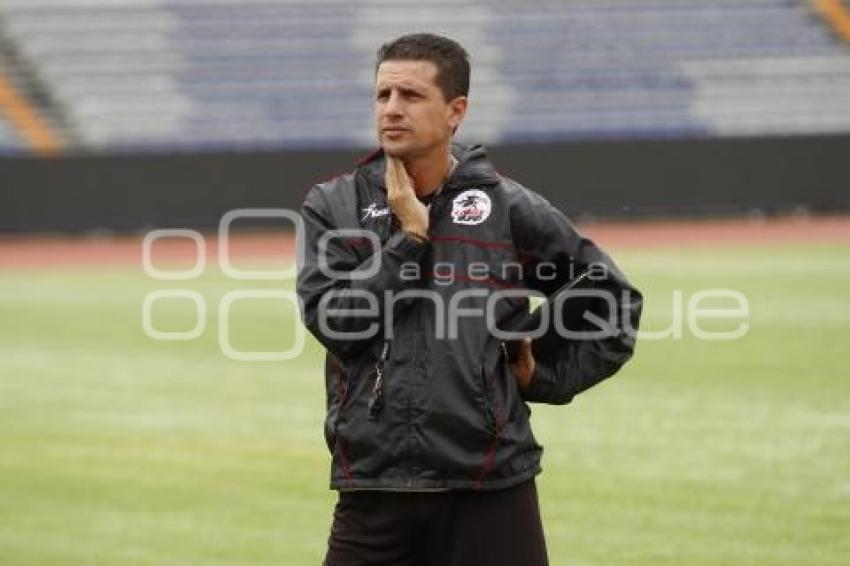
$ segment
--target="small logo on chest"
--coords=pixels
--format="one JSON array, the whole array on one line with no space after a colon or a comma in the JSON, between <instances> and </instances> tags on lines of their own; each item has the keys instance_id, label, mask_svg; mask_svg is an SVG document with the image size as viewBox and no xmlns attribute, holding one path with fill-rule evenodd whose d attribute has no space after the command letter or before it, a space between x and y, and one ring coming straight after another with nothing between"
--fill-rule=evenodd
<instances>
[{"instance_id":1,"label":"small logo on chest","mask_svg":"<svg viewBox=\"0 0 850 566\"><path fill-rule=\"evenodd\" d=\"M484 192L480 190L467 190L454 198L451 215L453 222L457 224L472 225L476 225L485 221L489 216L492 210L492 204L489 196Z\"/></svg>"},{"instance_id":2,"label":"small logo on chest","mask_svg":"<svg viewBox=\"0 0 850 566\"><path fill-rule=\"evenodd\" d=\"M376 203L372 203L367 207L363 209L364 214L360 221L364 221L367 219L373 219L389 215L391 210L387 206L381 207Z\"/></svg>"}]
</instances>

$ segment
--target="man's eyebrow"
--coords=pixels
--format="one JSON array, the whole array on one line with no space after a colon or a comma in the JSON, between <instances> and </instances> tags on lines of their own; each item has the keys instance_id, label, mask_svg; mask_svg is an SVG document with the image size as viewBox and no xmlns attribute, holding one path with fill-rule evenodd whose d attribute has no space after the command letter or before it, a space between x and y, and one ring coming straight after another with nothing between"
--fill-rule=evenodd
<instances>
[{"instance_id":1,"label":"man's eyebrow","mask_svg":"<svg viewBox=\"0 0 850 566\"><path fill-rule=\"evenodd\" d=\"M394 87L404 92L421 92L423 89L415 85L409 84L377 84L375 90L379 92L390 89Z\"/></svg>"}]
</instances>

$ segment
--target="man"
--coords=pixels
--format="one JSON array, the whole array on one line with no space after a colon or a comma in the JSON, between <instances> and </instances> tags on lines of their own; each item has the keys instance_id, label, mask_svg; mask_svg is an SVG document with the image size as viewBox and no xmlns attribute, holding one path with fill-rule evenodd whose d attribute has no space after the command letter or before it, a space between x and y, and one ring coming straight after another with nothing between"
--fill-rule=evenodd
<instances>
[{"instance_id":1,"label":"man","mask_svg":"<svg viewBox=\"0 0 850 566\"><path fill-rule=\"evenodd\" d=\"M305 224L305 253L297 284L305 324L326 348L327 415L324 434L332 457L331 487L339 491L326 557L326 565L387 565L536 566L548 563L534 477L539 473L542 450L531 431L527 401L560 404L615 372L632 354L641 296L630 286L611 260L542 197L494 171L482 147L452 145L452 138L468 109L469 63L465 50L452 40L428 34L412 34L383 45L377 55L374 108L380 148L352 172L310 189L301 212ZM605 335L556 337L560 346L539 348L528 339L517 342L515 361L510 362L508 341L498 339L498 331L522 326L529 309L528 298L504 292L531 289L549 297L596 270L596 287L608 291L610 299L588 301L595 315L604 319ZM574 310L574 303L564 301L561 310Z\"/></svg>"}]
</instances>

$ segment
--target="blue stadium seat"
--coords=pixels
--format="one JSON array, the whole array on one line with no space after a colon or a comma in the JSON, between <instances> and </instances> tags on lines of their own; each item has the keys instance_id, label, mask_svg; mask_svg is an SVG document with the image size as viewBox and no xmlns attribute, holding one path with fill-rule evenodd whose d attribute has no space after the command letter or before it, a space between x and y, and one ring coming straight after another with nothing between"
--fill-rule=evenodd
<instances>
[{"instance_id":1,"label":"blue stadium seat","mask_svg":"<svg viewBox=\"0 0 850 566\"><path fill-rule=\"evenodd\" d=\"M105 6L97 0L6 0L0 7L3 31L48 89L80 150L145 151L353 146L373 143L370 111L374 50L381 42L407 31L423 29L453 36L469 48L474 62L471 115L460 131L464 139L489 143L551 140L797 134L850 131L850 52L802 0L577 0L528 4L520 1L454 3L400 4L385 0L311 2L291 0L132 0Z\"/></svg>"}]
</instances>

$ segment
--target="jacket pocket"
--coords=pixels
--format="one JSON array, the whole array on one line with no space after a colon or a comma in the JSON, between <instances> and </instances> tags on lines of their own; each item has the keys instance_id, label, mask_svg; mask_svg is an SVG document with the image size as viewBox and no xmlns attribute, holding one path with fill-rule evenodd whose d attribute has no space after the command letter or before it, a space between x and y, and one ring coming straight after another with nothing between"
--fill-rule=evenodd
<instances>
[{"instance_id":1,"label":"jacket pocket","mask_svg":"<svg viewBox=\"0 0 850 566\"><path fill-rule=\"evenodd\" d=\"M515 402L520 399L519 392L519 387L516 376L511 365L511 360L506 341L499 341L499 361L503 382L504 392L503 405L507 413L510 414Z\"/></svg>"},{"instance_id":2,"label":"jacket pocket","mask_svg":"<svg viewBox=\"0 0 850 566\"><path fill-rule=\"evenodd\" d=\"M495 415L502 425L519 417L522 412L522 401L516 376L512 367L509 352L506 342L499 340L497 344L498 350L493 373L493 378L490 383L491 391L491 402L495 408Z\"/></svg>"},{"instance_id":3,"label":"jacket pocket","mask_svg":"<svg viewBox=\"0 0 850 566\"><path fill-rule=\"evenodd\" d=\"M530 410L523 397L514 371L506 342L500 340L499 344L500 350L500 361L501 375L502 379L500 388L503 412L505 421L528 421Z\"/></svg>"}]
</instances>

